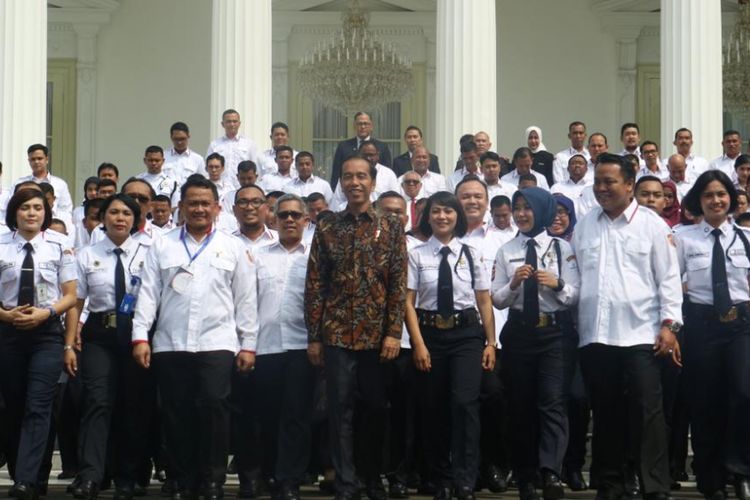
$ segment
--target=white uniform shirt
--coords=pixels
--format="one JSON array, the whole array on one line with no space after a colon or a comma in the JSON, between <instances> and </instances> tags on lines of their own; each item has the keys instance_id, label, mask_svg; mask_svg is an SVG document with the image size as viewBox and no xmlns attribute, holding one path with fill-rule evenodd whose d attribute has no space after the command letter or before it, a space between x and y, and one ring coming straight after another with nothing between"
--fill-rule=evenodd
<instances>
[{"instance_id":1,"label":"white uniform shirt","mask_svg":"<svg viewBox=\"0 0 750 500\"><path fill-rule=\"evenodd\" d=\"M576 303L579 294L580 278L576 260L569 243L563 240L549 236L546 232L542 232L534 238L537 255L537 268L551 273L565 282L562 291L556 292L548 287L539 285L539 311L545 313L552 313L557 311L570 309ZM525 287L525 282L515 290L511 290L510 283L517 269L525 263L527 248L528 236L520 234L511 240L497 251L495 262L494 278L492 284L492 296L494 305L500 309L508 308L523 311L523 291ZM561 258L559 262L554 241L559 243Z\"/></svg>"},{"instance_id":2,"label":"white uniform shirt","mask_svg":"<svg viewBox=\"0 0 750 500\"><path fill-rule=\"evenodd\" d=\"M83 248L76 256L78 277L77 286L77 298L81 300L88 298L88 312L107 312L116 310L119 306L115 301L115 272L117 261L117 257L113 250L117 247L108 237L94 245ZM129 237L120 247L123 251L121 259L125 273L126 292L137 296L140 286L140 278L145 260L149 247L140 243Z\"/></svg>"},{"instance_id":3,"label":"white uniform shirt","mask_svg":"<svg viewBox=\"0 0 750 500\"><path fill-rule=\"evenodd\" d=\"M307 330L304 318L304 295L309 246L303 242L290 252L279 241L257 248L253 253L257 270L259 335L256 351L258 355L279 353L291 350L302 350L308 348Z\"/></svg>"},{"instance_id":4,"label":"white uniform shirt","mask_svg":"<svg viewBox=\"0 0 750 500\"><path fill-rule=\"evenodd\" d=\"M408 331L406 327L406 323L404 322L403 330L400 345L401 349L411 349L410 337ZM406 236L406 244L407 252L411 252L413 248L423 243L422 241L415 237L408 234Z\"/></svg>"},{"instance_id":5,"label":"white uniform shirt","mask_svg":"<svg viewBox=\"0 0 750 500\"><path fill-rule=\"evenodd\" d=\"M307 180L303 180L298 177L293 178L286 183L283 188L283 191L288 193L295 194L301 197L306 197L313 193L319 193L323 195L327 203L330 204L333 197L333 192L329 183L325 180L314 175L311 175Z\"/></svg>"},{"instance_id":6,"label":"white uniform shirt","mask_svg":"<svg viewBox=\"0 0 750 500\"><path fill-rule=\"evenodd\" d=\"M180 192L177 180L163 171L158 174L152 174L148 172L143 172L137 175L136 178L144 180L150 184L158 196L159 195L164 195L170 198L172 208L177 207L180 200Z\"/></svg>"},{"instance_id":7,"label":"white uniform shirt","mask_svg":"<svg viewBox=\"0 0 750 500\"><path fill-rule=\"evenodd\" d=\"M276 162L276 152L272 147L259 153L258 158L257 166L259 169L259 175L263 176L278 171L278 166ZM293 162L290 168L290 172L293 177L296 177L297 173L294 163ZM295 159L299 151L293 150L293 159Z\"/></svg>"},{"instance_id":8,"label":"white uniform shirt","mask_svg":"<svg viewBox=\"0 0 750 500\"><path fill-rule=\"evenodd\" d=\"M278 232L265 226L264 225L264 230L259 237L253 240L244 235L238 230L233 233L234 236L240 239L247 249L254 251L259 247L268 245L273 243L278 242Z\"/></svg>"},{"instance_id":9,"label":"white uniform shirt","mask_svg":"<svg viewBox=\"0 0 750 500\"><path fill-rule=\"evenodd\" d=\"M487 185L488 195L488 199L491 201L494 197L503 195L507 197L512 201L513 194L518 190L517 186L507 182L503 182L499 181L497 184L491 185Z\"/></svg>"},{"instance_id":10,"label":"white uniform shirt","mask_svg":"<svg viewBox=\"0 0 750 500\"><path fill-rule=\"evenodd\" d=\"M706 305L713 305L712 272L712 257L715 238L712 234L714 228L704 221L698 224L684 227L679 233L675 233L675 239L680 269L686 279L688 296L691 302ZM722 232L720 239L724 254L729 292L733 303L750 301L750 287L748 283L748 276L750 269L750 262L742 241L736 232L742 230L746 237L750 239L750 232L746 229L724 222L719 228Z\"/></svg>"},{"instance_id":11,"label":"white uniform shirt","mask_svg":"<svg viewBox=\"0 0 750 500\"><path fill-rule=\"evenodd\" d=\"M153 242L162 236L163 232L153 224L150 220L147 219L142 229L131 235L131 239L146 246L151 246ZM89 244L93 245L107 238L102 224L100 224L91 232Z\"/></svg>"},{"instance_id":12,"label":"white uniform shirt","mask_svg":"<svg viewBox=\"0 0 750 500\"><path fill-rule=\"evenodd\" d=\"M520 177L518 170L515 169L501 177L501 181L509 183L517 187L519 183ZM536 178L537 182L537 186L546 190L549 190L549 186L544 175L531 169L529 173L531 173Z\"/></svg>"},{"instance_id":13,"label":"white uniform shirt","mask_svg":"<svg viewBox=\"0 0 750 500\"><path fill-rule=\"evenodd\" d=\"M447 191L454 193L457 186L466 176L472 174L476 176L483 181L483 177L480 169L478 168L473 172L471 172L464 166L459 170L454 171L447 179L446 184Z\"/></svg>"},{"instance_id":14,"label":"white uniform shirt","mask_svg":"<svg viewBox=\"0 0 750 500\"><path fill-rule=\"evenodd\" d=\"M277 172L273 172L263 176L258 182L258 185L261 186L265 193L268 193L274 191L285 191L285 186L294 178L290 175L283 176Z\"/></svg>"},{"instance_id":15,"label":"white uniform shirt","mask_svg":"<svg viewBox=\"0 0 750 500\"><path fill-rule=\"evenodd\" d=\"M630 346L653 343L664 320L681 321L682 290L679 267L670 229L659 215L645 207L640 207L634 199L622 215L612 221L599 206L577 222L573 238L573 245L581 276L580 296L578 310L578 325L581 347L596 342L612 346Z\"/></svg>"},{"instance_id":16,"label":"white uniform shirt","mask_svg":"<svg viewBox=\"0 0 750 500\"><path fill-rule=\"evenodd\" d=\"M737 157L731 158L724 154L721 155L710 162L708 169L714 169L723 171L726 174L733 180L735 173L734 164Z\"/></svg>"},{"instance_id":17,"label":"white uniform shirt","mask_svg":"<svg viewBox=\"0 0 750 500\"><path fill-rule=\"evenodd\" d=\"M216 230L199 242L182 229L171 231L155 241L147 255L143 269L141 289L133 323L133 341L148 340L148 331L156 320L156 329L152 344L154 353L178 351L199 352L222 350L237 352L240 347L244 350L255 350L258 332L256 271L248 252L237 238Z\"/></svg>"},{"instance_id":18,"label":"white uniform shirt","mask_svg":"<svg viewBox=\"0 0 750 500\"><path fill-rule=\"evenodd\" d=\"M400 192L400 186L394 172L390 168L378 163L376 165L377 175L375 181L375 186L371 194L371 199L377 199L379 195L385 192L390 191ZM338 181L334 194L331 206L336 207L346 207L347 201L342 189L342 183Z\"/></svg>"},{"instance_id":19,"label":"white uniform shirt","mask_svg":"<svg viewBox=\"0 0 750 500\"><path fill-rule=\"evenodd\" d=\"M595 208L600 206L595 196L592 185L585 187L582 191L580 197L576 200L574 200L575 204L576 218L579 220Z\"/></svg>"},{"instance_id":20,"label":"white uniform shirt","mask_svg":"<svg viewBox=\"0 0 750 500\"><path fill-rule=\"evenodd\" d=\"M50 306L59 301L61 296L60 285L77 279L75 259L71 251L65 249L66 237L54 231L43 231L34 237L30 242L33 248L35 297L34 303L35 307L44 308ZM0 304L6 308L17 307L22 265L27 253L23 247L27 241L15 231L0 235Z\"/></svg>"},{"instance_id":21,"label":"white uniform shirt","mask_svg":"<svg viewBox=\"0 0 750 500\"><path fill-rule=\"evenodd\" d=\"M677 182L670 178L666 179L676 184L678 200L681 201L688 192L693 186L696 178L687 172L683 181Z\"/></svg>"},{"instance_id":22,"label":"white uniform shirt","mask_svg":"<svg viewBox=\"0 0 750 500\"><path fill-rule=\"evenodd\" d=\"M691 174L693 178L697 178L702 173L709 169L709 164L707 160L703 157L697 156L692 153L687 157L685 158L686 166L686 171Z\"/></svg>"},{"instance_id":23,"label":"white uniform shirt","mask_svg":"<svg viewBox=\"0 0 750 500\"><path fill-rule=\"evenodd\" d=\"M233 185L233 184L228 181L226 177L221 177L218 182L210 181L216 186L219 198L221 201L229 193L234 193L236 190Z\"/></svg>"},{"instance_id":24,"label":"white uniform shirt","mask_svg":"<svg viewBox=\"0 0 750 500\"><path fill-rule=\"evenodd\" d=\"M212 141L209 146L207 152L206 157L215 152L221 154L225 159L225 171L227 178L234 188L239 188L239 182L236 177L238 164L242 161L247 160L251 160L257 164L258 162L258 156L256 142L238 133L233 139L229 139L226 135L220 137Z\"/></svg>"},{"instance_id":25,"label":"white uniform shirt","mask_svg":"<svg viewBox=\"0 0 750 500\"><path fill-rule=\"evenodd\" d=\"M590 180L585 176L576 183L569 178L564 181L558 182L553 185L549 191L553 194L560 193L570 199L576 204L581 197L585 188L593 185L593 178ZM579 215L577 211L575 215Z\"/></svg>"},{"instance_id":26,"label":"white uniform shirt","mask_svg":"<svg viewBox=\"0 0 750 500\"><path fill-rule=\"evenodd\" d=\"M447 191L447 181L443 175L435 173L428 170L421 178L421 185L419 194L417 199L426 198L437 192L443 191ZM404 196L405 196L402 183L405 174L397 178L399 188L398 192Z\"/></svg>"},{"instance_id":27,"label":"white uniform shirt","mask_svg":"<svg viewBox=\"0 0 750 500\"><path fill-rule=\"evenodd\" d=\"M55 205L58 210L72 214L73 209L74 207L67 183L61 178L48 173L46 177L42 178L37 178L32 175L24 176L19 178L14 182L13 186L9 191L9 195L12 196L14 186L22 182L32 181L38 184L46 182L53 186L56 200ZM10 198L9 196L5 204L7 205Z\"/></svg>"},{"instance_id":28,"label":"white uniform shirt","mask_svg":"<svg viewBox=\"0 0 750 500\"><path fill-rule=\"evenodd\" d=\"M583 155L589 162L591 157L589 151L584 147L580 152L571 146L557 153L554 158L553 167L553 179L555 183L563 182L569 178L568 168L568 164L571 157L578 154Z\"/></svg>"},{"instance_id":29,"label":"white uniform shirt","mask_svg":"<svg viewBox=\"0 0 750 500\"><path fill-rule=\"evenodd\" d=\"M443 256L439 253L443 245L433 235L429 240L413 248L409 253L408 276L407 288L417 292L417 308L432 311L437 311L438 303L438 283L439 267ZM448 257L448 261L452 271L454 310L461 310L475 308L475 290L490 290L490 280L480 254L477 250L470 246L466 247L473 257L475 286L472 288L471 270L460 240L455 238L447 245L451 251Z\"/></svg>"},{"instance_id":30,"label":"white uniform shirt","mask_svg":"<svg viewBox=\"0 0 750 500\"><path fill-rule=\"evenodd\" d=\"M665 162L659 161L657 163L658 168L656 172L652 171L645 165L641 167L636 177L636 181L637 180L644 176L648 175L657 177L659 180L664 181L669 179L669 171L667 167Z\"/></svg>"},{"instance_id":31,"label":"white uniform shirt","mask_svg":"<svg viewBox=\"0 0 750 500\"><path fill-rule=\"evenodd\" d=\"M163 171L168 175L177 181L180 187L186 181L189 176L197 173L202 175L208 177L203 157L194 151L188 148L183 152L178 154L173 147L165 149L165 161L163 167Z\"/></svg>"}]
</instances>

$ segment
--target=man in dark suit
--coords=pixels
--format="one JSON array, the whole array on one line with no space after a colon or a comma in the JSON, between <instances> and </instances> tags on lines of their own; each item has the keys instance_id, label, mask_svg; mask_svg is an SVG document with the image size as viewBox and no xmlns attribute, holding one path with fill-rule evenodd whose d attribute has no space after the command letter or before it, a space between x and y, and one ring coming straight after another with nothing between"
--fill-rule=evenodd
<instances>
[{"instance_id":1,"label":"man in dark suit","mask_svg":"<svg viewBox=\"0 0 750 500\"><path fill-rule=\"evenodd\" d=\"M392 169L392 155L387 145L383 142L373 138L372 137L373 124L370 115L361 111L355 114L354 119L356 132L356 136L339 143L334 156L332 168L331 187L334 191L341 175L341 168L344 161L358 151L362 142L366 140L370 140L374 142L378 149L380 156L379 163Z\"/></svg>"},{"instance_id":2,"label":"man in dark suit","mask_svg":"<svg viewBox=\"0 0 750 500\"><path fill-rule=\"evenodd\" d=\"M411 170L411 157L416 147L423 146L423 137L421 129L415 125L411 125L406 128L404 135L404 140L407 146L408 151L394 159L392 168L398 177ZM430 163L428 169L433 172L440 174L438 158L435 154L430 154Z\"/></svg>"}]
</instances>

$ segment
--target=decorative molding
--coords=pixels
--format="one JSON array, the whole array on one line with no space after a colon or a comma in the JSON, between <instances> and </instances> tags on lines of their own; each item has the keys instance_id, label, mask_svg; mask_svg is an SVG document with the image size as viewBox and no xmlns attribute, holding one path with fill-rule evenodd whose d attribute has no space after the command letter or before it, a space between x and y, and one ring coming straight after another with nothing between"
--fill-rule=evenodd
<instances>
[{"instance_id":1,"label":"decorative molding","mask_svg":"<svg viewBox=\"0 0 750 500\"><path fill-rule=\"evenodd\" d=\"M391 37L402 36L425 36L425 30L420 26L371 26L367 29L374 35ZM340 28L340 24L335 25L296 25L292 27L291 34L308 35L322 35L329 36L334 33Z\"/></svg>"}]
</instances>

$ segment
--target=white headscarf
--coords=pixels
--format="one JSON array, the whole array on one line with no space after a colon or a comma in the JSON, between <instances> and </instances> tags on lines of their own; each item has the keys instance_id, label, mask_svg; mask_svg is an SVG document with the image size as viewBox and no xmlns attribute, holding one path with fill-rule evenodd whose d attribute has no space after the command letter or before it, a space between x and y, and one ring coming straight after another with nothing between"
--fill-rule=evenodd
<instances>
[{"instance_id":1,"label":"white headscarf","mask_svg":"<svg viewBox=\"0 0 750 500\"><path fill-rule=\"evenodd\" d=\"M542 132L540 128L536 126L531 126L526 129L525 134L524 141L524 145L528 145L528 138L531 132L533 131L537 133L539 140L539 145L536 149L532 149L532 153L536 153L539 151L546 151L546 148L542 141Z\"/></svg>"}]
</instances>

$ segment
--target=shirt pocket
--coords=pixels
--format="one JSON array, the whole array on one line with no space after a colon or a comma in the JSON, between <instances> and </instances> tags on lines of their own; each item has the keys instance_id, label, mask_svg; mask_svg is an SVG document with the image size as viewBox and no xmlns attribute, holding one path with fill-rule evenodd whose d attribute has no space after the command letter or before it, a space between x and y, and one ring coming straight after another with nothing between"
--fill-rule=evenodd
<instances>
[{"instance_id":1,"label":"shirt pocket","mask_svg":"<svg viewBox=\"0 0 750 500\"><path fill-rule=\"evenodd\" d=\"M215 257L210 260L210 266L215 269L222 271L230 272L234 271L235 267L235 262L224 258L219 257Z\"/></svg>"},{"instance_id":2,"label":"shirt pocket","mask_svg":"<svg viewBox=\"0 0 750 500\"><path fill-rule=\"evenodd\" d=\"M109 283L114 283L114 276L108 275L105 268L101 267L96 267L87 269L86 276L88 286L93 289L96 288L100 288L105 286Z\"/></svg>"},{"instance_id":3,"label":"shirt pocket","mask_svg":"<svg viewBox=\"0 0 750 500\"><path fill-rule=\"evenodd\" d=\"M599 266L599 262L601 251L601 240L597 238L582 245L578 252L580 256L579 263L584 270L597 270Z\"/></svg>"},{"instance_id":4,"label":"shirt pocket","mask_svg":"<svg viewBox=\"0 0 750 500\"><path fill-rule=\"evenodd\" d=\"M730 256L730 261L733 267L744 270L747 272L750 267L750 261L747 256L743 255Z\"/></svg>"},{"instance_id":5,"label":"shirt pocket","mask_svg":"<svg viewBox=\"0 0 750 500\"><path fill-rule=\"evenodd\" d=\"M439 267L424 267L420 270L420 274L419 278L421 284L427 285L436 283L439 277Z\"/></svg>"},{"instance_id":6,"label":"shirt pocket","mask_svg":"<svg viewBox=\"0 0 750 500\"><path fill-rule=\"evenodd\" d=\"M695 257L693 258L687 259L685 266L686 266L687 271L698 271L706 269L710 267L711 263L711 257ZM750 265L747 266L750 267Z\"/></svg>"},{"instance_id":7,"label":"shirt pocket","mask_svg":"<svg viewBox=\"0 0 750 500\"><path fill-rule=\"evenodd\" d=\"M46 283L49 286L56 288L58 285L58 270L56 265L52 262L42 262L38 264L39 272L40 279Z\"/></svg>"}]
</instances>

